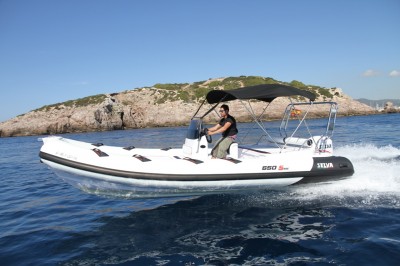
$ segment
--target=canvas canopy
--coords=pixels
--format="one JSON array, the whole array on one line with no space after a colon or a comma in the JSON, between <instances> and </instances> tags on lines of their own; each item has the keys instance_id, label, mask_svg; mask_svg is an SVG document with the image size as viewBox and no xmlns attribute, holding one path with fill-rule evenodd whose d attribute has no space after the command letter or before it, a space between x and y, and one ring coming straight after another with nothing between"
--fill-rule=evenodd
<instances>
[{"instance_id":1,"label":"canvas canopy","mask_svg":"<svg viewBox=\"0 0 400 266\"><path fill-rule=\"evenodd\" d=\"M290 86L281 84L260 84L262 85L249 86L231 90L214 90L209 92L206 97L206 100L211 104L239 99L246 100L250 99L254 99L267 102L272 102L275 98L279 97L298 96L302 96L307 98L312 101L314 101L316 97L314 93L304 90L299 89L295 87Z\"/></svg>"}]
</instances>

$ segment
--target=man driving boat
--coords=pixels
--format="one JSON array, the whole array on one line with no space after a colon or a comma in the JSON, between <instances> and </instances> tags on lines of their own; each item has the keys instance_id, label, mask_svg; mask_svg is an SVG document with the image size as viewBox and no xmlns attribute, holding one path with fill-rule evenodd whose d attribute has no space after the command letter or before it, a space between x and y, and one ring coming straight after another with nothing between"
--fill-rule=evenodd
<instances>
[{"instance_id":1,"label":"man driving boat","mask_svg":"<svg viewBox=\"0 0 400 266\"><path fill-rule=\"evenodd\" d=\"M234 141L238 132L236 125L236 121L234 117L229 114L229 109L228 105L224 104L220 106L219 112L221 116L221 119L218 124L208 129L208 135L213 135L218 133L222 133L222 137L217 141L211 153L213 158L222 158L220 159L226 158L229 147Z\"/></svg>"}]
</instances>

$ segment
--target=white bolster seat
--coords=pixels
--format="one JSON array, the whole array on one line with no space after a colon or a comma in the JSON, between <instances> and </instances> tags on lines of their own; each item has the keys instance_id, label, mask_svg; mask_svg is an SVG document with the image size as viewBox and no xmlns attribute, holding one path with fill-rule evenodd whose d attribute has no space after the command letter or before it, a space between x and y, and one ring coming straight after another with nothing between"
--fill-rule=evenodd
<instances>
[{"instance_id":1,"label":"white bolster seat","mask_svg":"<svg viewBox=\"0 0 400 266\"><path fill-rule=\"evenodd\" d=\"M230 157L234 159L238 159L238 155L239 151L238 147L238 143L234 142L230 145L230 146L228 150L229 157Z\"/></svg>"}]
</instances>

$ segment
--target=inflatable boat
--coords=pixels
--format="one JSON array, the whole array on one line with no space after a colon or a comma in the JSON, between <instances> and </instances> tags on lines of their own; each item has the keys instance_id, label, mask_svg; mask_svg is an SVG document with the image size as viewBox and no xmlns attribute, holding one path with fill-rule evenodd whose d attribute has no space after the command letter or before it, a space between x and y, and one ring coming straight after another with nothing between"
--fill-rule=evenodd
<instances>
[{"instance_id":1,"label":"inflatable boat","mask_svg":"<svg viewBox=\"0 0 400 266\"><path fill-rule=\"evenodd\" d=\"M182 148L144 148L107 146L101 143L89 143L56 136L45 137L39 154L41 161L47 165L59 176L67 182L84 191L104 195L118 195L126 197L157 197L195 195L214 193L230 193L249 190L272 189L297 184L330 181L353 175L354 171L352 163L346 158L333 155L333 147L332 138L338 106L335 102L315 102L315 95L311 92L280 84L265 84L229 90L212 90L207 94L205 99L191 119ZM223 159L213 159L210 154L212 149L211 138L206 133L204 118L217 108L220 103L235 100L241 102L259 128L261 133L256 143L246 144L242 140L233 143L229 148L227 157ZM278 97L289 97L296 96L308 101L292 102L284 110L277 137L270 133L261 119L272 101ZM323 131L318 135L314 135L305 119L312 108L320 108L319 105L328 105L325 125L317 127ZM256 114L251 106L256 100L267 104L260 114ZM204 114L198 115L205 103L209 105ZM298 125L292 126L292 121Z\"/></svg>"}]
</instances>

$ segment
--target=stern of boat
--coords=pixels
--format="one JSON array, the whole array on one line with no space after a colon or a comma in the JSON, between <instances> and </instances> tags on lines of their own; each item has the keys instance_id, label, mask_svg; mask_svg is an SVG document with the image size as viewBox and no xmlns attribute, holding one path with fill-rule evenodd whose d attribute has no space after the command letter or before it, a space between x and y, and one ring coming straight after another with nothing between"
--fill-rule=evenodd
<instances>
[{"instance_id":1,"label":"stern of boat","mask_svg":"<svg viewBox=\"0 0 400 266\"><path fill-rule=\"evenodd\" d=\"M303 179L294 184L302 184L311 183L324 182L343 179L352 176L354 173L354 167L351 161L345 157L337 156L331 156L327 157L313 157L313 165L311 171L306 174Z\"/></svg>"}]
</instances>

